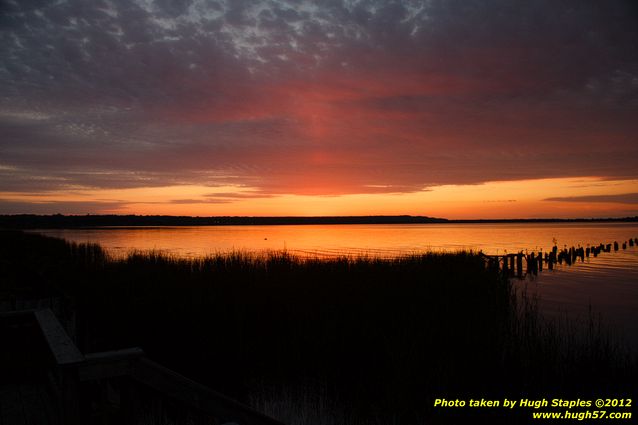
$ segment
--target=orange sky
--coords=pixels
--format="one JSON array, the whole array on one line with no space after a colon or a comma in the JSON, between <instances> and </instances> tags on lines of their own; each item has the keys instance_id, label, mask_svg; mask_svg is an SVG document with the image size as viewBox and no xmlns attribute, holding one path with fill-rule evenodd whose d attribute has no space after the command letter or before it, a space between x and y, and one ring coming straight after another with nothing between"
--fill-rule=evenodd
<instances>
[{"instance_id":1,"label":"orange sky","mask_svg":"<svg viewBox=\"0 0 638 425\"><path fill-rule=\"evenodd\" d=\"M203 216L216 215L277 216L285 215L300 216L335 215L421 215L454 219L493 218L522 218L620 217L637 215L636 198L624 199L623 194L638 191L638 180L603 180L590 178L546 179L487 183L474 185L447 185L435 187L430 190L408 193L359 194L329 196L307 195L282 195L263 197L256 191L241 187L218 187L213 194L210 187L194 185L110 190L92 190L80 189L67 192L54 192L43 195L0 193L0 197L20 204L41 206L45 211L80 214L89 213L191 215ZM91 205L91 210L82 211L82 205ZM55 209L61 205L69 211Z\"/></svg>"}]
</instances>

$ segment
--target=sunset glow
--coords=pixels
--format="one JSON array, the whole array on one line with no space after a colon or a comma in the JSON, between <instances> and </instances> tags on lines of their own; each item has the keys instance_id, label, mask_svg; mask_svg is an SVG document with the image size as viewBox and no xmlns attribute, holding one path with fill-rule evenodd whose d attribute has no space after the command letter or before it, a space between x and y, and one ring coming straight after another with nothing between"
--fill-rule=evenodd
<instances>
[{"instance_id":1,"label":"sunset glow","mask_svg":"<svg viewBox=\"0 0 638 425\"><path fill-rule=\"evenodd\" d=\"M292 2L281 0L239 2L221 1L160 2L103 0L78 8L71 2L7 2L2 8L2 61L0 68L0 214L20 213L222 215L351 215L404 214L454 218L622 217L638 215L638 28L635 8L623 1L568 6L542 1L511 8L497 2L382 1Z\"/></svg>"},{"instance_id":2,"label":"sunset glow","mask_svg":"<svg viewBox=\"0 0 638 425\"><path fill-rule=\"evenodd\" d=\"M474 185L444 185L434 187L430 190L407 193L352 194L331 196L303 195L280 195L266 196L255 190L231 186L212 189L206 186L185 185L153 188L75 190L71 192L52 192L36 195L25 193L0 193L1 198L15 205L29 205L32 211L48 211L54 208L56 212L82 214L99 212L104 214L185 215L208 216L213 209L216 215L316 216L343 215L399 215L409 211L414 215L425 215L455 219L490 218L521 218L609 217L613 214L628 216L635 213L636 197L626 197L626 193L638 190L638 180L603 181L592 177L501 182L490 182ZM83 205L92 205L95 209L82 212Z\"/></svg>"}]
</instances>

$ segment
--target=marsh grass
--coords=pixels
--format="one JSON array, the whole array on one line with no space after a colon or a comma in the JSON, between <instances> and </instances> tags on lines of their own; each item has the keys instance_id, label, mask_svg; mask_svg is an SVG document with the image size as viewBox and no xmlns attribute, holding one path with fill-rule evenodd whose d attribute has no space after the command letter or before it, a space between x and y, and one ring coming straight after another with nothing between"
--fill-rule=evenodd
<instances>
[{"instance_id":1,"label":"marsh grass","mask_svg":"<svg viewBox=\"0 0 638 425\"><path fill-rule=\"evenodd\" d=\"M32 234L3 231L1 277L14 289L25 282L34 287L54 287L75 299L82 334L78 338L85 352L139 346L153 359L185 375L293 424L369 423L419 423L431 419L441 422L432 406L435 398L485 398L550 397L550 393L561 397L609 394L625 394L636 389L636 357L594 317L584 326L568 319L549 320L540 315L536 301L525 292L517 293L511 284L473 252L413 254L391 259L368 257L300 258L281 251L261 255L234 252L189 260L156 252L134 252L122 259L111 259L98 245L72 243Z\"/></svg>"}]
</instances>

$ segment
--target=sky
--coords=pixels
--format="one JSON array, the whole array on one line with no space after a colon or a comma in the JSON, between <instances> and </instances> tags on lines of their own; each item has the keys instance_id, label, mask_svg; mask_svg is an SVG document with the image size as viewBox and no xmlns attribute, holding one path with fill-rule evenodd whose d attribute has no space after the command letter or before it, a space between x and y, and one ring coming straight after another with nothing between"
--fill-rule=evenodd
<instances>
[{"instance_id":1,"label":"sky","mask_svg":"<svg viewBox=\"0 0 638 425\"><path fill-rule=\"evenodd\" d=\"M132 214L294 216L404 214L452 218L518 218L617 217L638 215L638 5L635 1L497 0L333 0L319 1L257 0L0 0L0 214Z\"/></svg>"}]
</instances>

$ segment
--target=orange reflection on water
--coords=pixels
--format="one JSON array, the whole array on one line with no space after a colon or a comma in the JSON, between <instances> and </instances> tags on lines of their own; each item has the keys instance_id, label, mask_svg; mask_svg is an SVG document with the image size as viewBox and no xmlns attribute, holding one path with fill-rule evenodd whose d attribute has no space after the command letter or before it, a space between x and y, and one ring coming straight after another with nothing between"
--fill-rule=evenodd
<instances>
[{"instance_id":1,"label":"orange reflection on water","mask_svg":"<svg viewBox=\"0 0 638 425\"><path fill-rule=\"evenodd\" d=\"M120 255L132 250L160 250L181 256L191 257L235 250L255 252L286 249L290 252L330 255L349 254L393 255L433 250L440 251L455 251L463 249L480 250L488 254L508 252L547 250L551 248L553 238L560 245L574 246L626 240L631 237L638 237L638 223L504 223L500 224L417 224L395 225L308 225L262 226L139 227L84 229L41 230L43 233L78 242L98 242L111 252Z\"/></svg>"}]
</instances>

